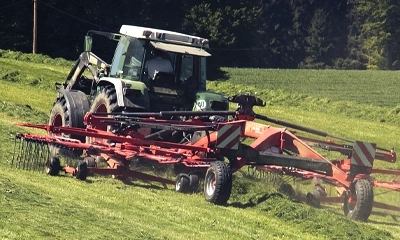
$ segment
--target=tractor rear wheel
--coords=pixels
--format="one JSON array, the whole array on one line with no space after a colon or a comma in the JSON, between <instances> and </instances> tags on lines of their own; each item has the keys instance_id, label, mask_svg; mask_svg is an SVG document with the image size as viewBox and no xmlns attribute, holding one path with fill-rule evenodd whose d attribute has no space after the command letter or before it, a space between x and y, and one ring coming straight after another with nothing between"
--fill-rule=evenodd
<instances>
[{"instance_id":1,"label":"tractor rear wheel","mask_svg":"<svg viewBox=\"0 0 400 240\"><path fill-rule=\"evenodd\" d=\"M372 183L366 179L359 179L355 181L353 189L354 189L353 193L349 193L345 195L343 209L346 216L350 219L355 220L366 221L371 213L373 205L374 200L373 187Z\"/></svg>"},{"instance_id":2,"label":"tractor rear wheel","mask_svg":"<svg viewBox=\"0 0 400 240\"><path fill-rule=\"evenodd\" d=\"M103 112L104 113L110 113L118 111L117 95L114 86L105 86L98 92L93 101L90 108L90 112L95 113ZM87 137L85 142L89 143L97 141L102 142L104 141L104 139L92 138ZM109 131L112 129L109 127L103 126L99 127L99 126L94 128L105 131Z\"/></svg>"},{"instance_id":3,"label":"tractor rear wheel","mask_svg":"<svg viewBox=\"0 0 400 240\"><path fill-rule=\"evenodd\" d=\"M219 205L225 205L228 201L231 194L232 186L232 171L229 164L223 161L214 161L216 162L211 162L210 166L207 171L205 176L204 187L204 194L206 201Z\"/></svg>"},{"instance_id":4,"label":"tractor rear wheel","mask_svg":"<svg viewBox=\"0 0 400 240\"><path fill-rule=\"evenodd\" d=\"M79 122L74 122L70 117L70 113L73 111L78 111L75 109L69 109L68 105L65 98L61 96L61 98L57 100L54 104L50 114L49 125L58 127L62 126L82 128L84 124ZM57 147L49 145L50 150L53 155L57 155L58 154L74 158L77 158L82 155L83 151L81 150L71 150ZM77 136L71 135L63 134L60 136L70 138L77 139L84 142L85 138L81 136ZM53 135L53 132L48 134Z\"/></svg>"}]
</instances>

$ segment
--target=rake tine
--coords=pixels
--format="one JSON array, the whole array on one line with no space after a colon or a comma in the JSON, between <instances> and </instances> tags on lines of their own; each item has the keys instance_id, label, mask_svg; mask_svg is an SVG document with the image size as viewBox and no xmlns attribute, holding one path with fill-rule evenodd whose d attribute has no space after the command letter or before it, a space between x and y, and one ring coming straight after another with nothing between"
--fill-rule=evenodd
<instances>
[{"instance_id":1,"label":"rake tine","mask_svg":"<svg viewBox=\"0 0 400 240\"><path fill-rule=\"evenodd\" d=\"M25 156L23 164L23 170L28 170L29 163L30 159L30 154L32 154L33 150L33 146L31 145L34 145L32 141L28 141L28 145L27 154L25 154Z\"/></svg>"},{"instance_id":2,"label":"rake tine","mask_svg":"<svg viewBox=\"0 0 400 240\"><path fill-rule=\"evenodd\" d=\"M20 169L24 167L23 165L23 161L24 161L28 146L28 142L24 137L21 150L21 154L18 162L18 168Z\"/></svg>"},{"instance_id":3,"label":"rake tine","mask_svg":"<svg viewBox=\"0 0 400 240\"><path fill-rule=\"evenodd\" d=\"M50 150L48 146L48 144L43 142L42 145L42 153L41 157L42 161L40 166L38 166L40 170L41 168L43 172L45 170L45 166L47 162L50 157Z\"/></svg>"},{"instance_id":4,"label":"rake tine","mask_svg":"<svg viewBox=\"0 0 400 240\"><path fill-rule=\"evenodd\" d=\"M32 156L31 160L28 160L28 170L36 171L35 170L35 166L38 160L39 152L39 146L38 142L32 142L33 147Z\"/></svg>"},{"instance_id":5,"label":"rake tine","mask_svg":"<svg viewBox=\"0 0 400 240\"><path fill-rule=\"evenodd\" d=\"M38 171L40 166L40 164L42 160L42 144L40 141L36 143L36 149L37 149L35 161L33 165L33 171Z\"/></svg>"},{"instance_id":6,"label":"rake tine","mask_svg":"<svg viewBox=\"0 0 400 240\"><path fill-rule=\"evenodd\" d=\"M38 165L40 161L41 153L41 142L36 142L35 146L36 150L36 152L34 160L32 165L32 169L33 171L37 171L38 169Z\"/></svg>"},{"instance_id":7,"label":"rake tine","mask_svg":"<svg viewBox=\"0 0 400 240\"><path fill-rule=\"evenodd\" d=\"M39 153L38 162L37 162L35 170L41 172L39 171L43 170L42 166L44 161L46 160L45 151L45 144L42 142L40 142L39 145Z\"/></svg>"},{"instance_id":8,"label":"rake tine","mask_svg":"<svg viewBox=\"0 0 400 240\"><path fill-rule=\"evenodd\" d=\"M11 162L11 167L14 167L14 161L17 161L19 154L19 150L17 155L17 149L19 149L21 145L21 141L22 141L19 135L17 135L15 136L14 145L14 151L13 156ZM18 148L17 146L18 144ZM17 141L18 140L20 141Z\"/></svg>"},{"instance_id":9,"label":"rake tine","mask_svg":"<svg viewBox=\"0 0 400 240\"><path fill-rule=\"evenodd\" d=\"M15 163L12 165L16 168L19 168L19 164L21 159L21 154L23 150L23 145L24 143L23 138L20 138L19 144L18 145L18 149L16 149L17 153L16 154Z\"/></svg>"},{"instance_id":10,"label":"rake tine","mask_svg":"<svg viewBox=\"0 0 400 240\"><path fill-rule=\"evenodd\" d=\"M30 142L25 139L25 146L24 151L21 156L21 158L20 165L21 169L25 170L25 161L27 157L28 153L30 150Z\"/></svg>"}]
</instances>

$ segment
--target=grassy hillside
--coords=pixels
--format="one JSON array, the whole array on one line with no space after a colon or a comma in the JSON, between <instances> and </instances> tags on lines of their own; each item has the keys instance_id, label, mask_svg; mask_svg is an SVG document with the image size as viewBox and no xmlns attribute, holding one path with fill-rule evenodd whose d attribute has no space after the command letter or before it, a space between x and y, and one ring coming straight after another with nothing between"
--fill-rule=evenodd
<instances>
[{"instance_id":1,"label":"grassy hillside","mask_svg":"<svg viewBox=\"0 0 400 240\"><path fill-rule=\"evenodd\" d=\"M235 174L233 194L227 206L214 206L204 201L202 194L185 195L176 193L172 186L166 189L157 184L138 181L123 183L109 177L90 177L87 181L81 182L69 176L51 177L41 173L12 169L7 166L12 157L15 132L28 131L12 125L13 121L45 122L56 94L53 84L64 80L72 63L60 59L55 60L40 56L25 55L6 51L0 51L0 163L0 219L0 238L5 239L69 239L73 236L80 239L389 239L400 238L400 225L396 220L397 213L379 210L375 210L367 223L350 221L344 217L339 205L328 205L318 209L291 200L280 192L268 181L251 179L245 172ZM243 91L252 91L269 103L266 108L257 108L257 112L272 117L320 129L329 133L355 139L377 142L379 146L400 148L400 143L397 139L398 128L396 108L394 93L386 104L363 101L364 95L359 94L353 98L339 96L349 94L350 86L344 89L334 88L325 95L310 90L316 83L314 72L296 70L225 69L232 80L209 83L210 89L231 95ZM351 72L319 71L319 83L334 86L337 78L345 82L346 76L365 77L362 72ZM382 82L376 84L376 91L387 91L379 88L389 78L396 82L396 72L371 72ZM388 200L399 205L396 194L379 190L376 199ZM399 168L398 164L377 163L383 167ZM400 92L400 86L392 85L392 92ZM297 88L292 86L298 84L296 79L302 79L302 83ZM382 95L383 103L390 97ZM262 90L263 84L269 86Z\"/></svg>"}]
</instances>

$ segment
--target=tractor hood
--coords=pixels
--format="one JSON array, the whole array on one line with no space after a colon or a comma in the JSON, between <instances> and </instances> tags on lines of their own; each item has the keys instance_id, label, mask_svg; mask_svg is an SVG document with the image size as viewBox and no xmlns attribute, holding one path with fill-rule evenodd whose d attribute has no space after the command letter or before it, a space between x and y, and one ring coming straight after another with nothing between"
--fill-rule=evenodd
<instances>
[{"instance_id":1,"label":"tractor hood","mask_svg":"<svg viewBox=\"0 0 400 240\"><path fill-rule=\"evenodd\" d=\"M228 110L229 106L228 98L226 96L216 93L204 91L200 91L196 92L196 101L193 108L193 111L211 111L209 110L217 111L222 110L220 111Z\"/></svg>"}]
</instances>

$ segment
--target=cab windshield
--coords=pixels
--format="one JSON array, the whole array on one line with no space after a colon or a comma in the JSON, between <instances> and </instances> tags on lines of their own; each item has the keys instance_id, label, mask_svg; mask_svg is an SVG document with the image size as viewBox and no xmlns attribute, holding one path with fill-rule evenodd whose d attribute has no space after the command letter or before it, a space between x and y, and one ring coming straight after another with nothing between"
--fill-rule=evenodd
<instances>
[{"instance_id":1,"label":"cab windshield","mask_svg":"<svg viewBox=\"0 0 400 240\"><path fill-rule=\"evenodd\" d=\"M150 54L155 47L153 44L149 44L149 40L144 40L123 36L122 36L116 49L112 63L110 75L112 76L129 80L142 81L148 83L148 77L145 73L146 62L154 57ZM206 64L205 57L182 53L180 52L164 51L164 55L162 57L170 61L173 68L173 74L175 79L174 86L188 87L192 89L205 89L205 84L206 78L205 74L206 70ZM146 46L148 46L148 51L146 51Z\"/></svg>"}]
</instances>

